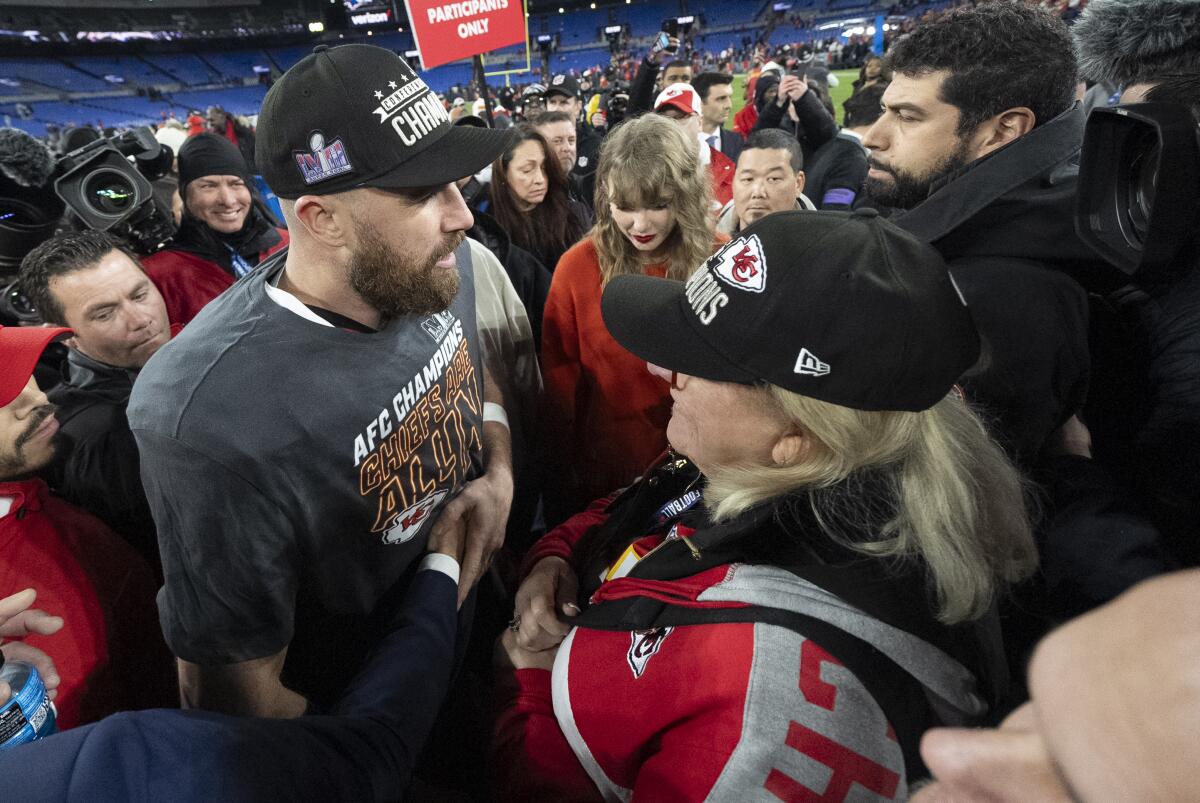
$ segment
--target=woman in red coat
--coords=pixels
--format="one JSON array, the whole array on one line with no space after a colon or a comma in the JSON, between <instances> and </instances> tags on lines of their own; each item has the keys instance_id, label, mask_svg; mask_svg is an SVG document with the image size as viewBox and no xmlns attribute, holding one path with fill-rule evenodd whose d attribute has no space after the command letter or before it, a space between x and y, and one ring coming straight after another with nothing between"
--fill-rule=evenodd
<instances>
[{"instance_id":1,"label":"woman in red coat","mask_svg":"<svg viewBox=\"0 0 1200 803\"><path fill-rule=\"evenodd\" d=\"M684 279L725 237L713 235L708 218L711 195L707 170L701 170L695 142L688 142L675 123L657 115L647 115L624 122L604 140L597 177L597 193L596 222L592 233L565 253L556 268L545 309L542 346L547 479L546 511L553 524L582 509L591 500L632 480L664 447L670 403L666 388L646 372L644 364L612 339L600 318L600 296L605 284L618 275L643 275Z\"/></svg>"}]
</instances>

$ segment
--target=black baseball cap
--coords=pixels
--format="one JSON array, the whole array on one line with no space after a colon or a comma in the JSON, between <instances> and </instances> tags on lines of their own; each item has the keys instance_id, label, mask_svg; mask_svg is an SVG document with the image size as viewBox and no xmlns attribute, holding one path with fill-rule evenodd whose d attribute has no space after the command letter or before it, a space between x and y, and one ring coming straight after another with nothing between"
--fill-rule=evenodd
<instances>
[{"instance_id":1,"label":"black baseball cap","mask_svg":"<svg viewBox=\"0 0 1200 803\"><path fill-rule=\"evenodd\" d=\"M772 384L793 392L854 409L920 411L935 405L976 362L981 344L971 316L938 251L867 209L850 212L791 211L772 214L749 226L711 257L685 283L648 276L617 276L608 283L602 298L602 316L613 337L634 355L665 368L716 381Z\"/></svg>"},{"instance_id":2,"label":"black baseball cap","mask_svg":"<svg viewBox=\"0 0 1200 803\"><path fill-rule=\"evenodd\" d=\"M561 95L572 98L578 97L580 93L579 85L576 79L572 76L568 74L558 74L553 76L544 93L546 97L553 95Z\"/></svg>"},{"instance_id":3,"label":"black baseball cap","mask_svg":"<svg viewBox=\"0 0 1200 803\"><path fill-rule=\"evenodd\" d=\"M267 93L257 122L256 161L269 187L281 198L295 198L307 193L330 194L362 187L400 189L442 185L474 173L496 159L507 146L510 134L493 130L453 126L440 99L398 54L375 46L353 44L330 48L323 44L287 71Z\"/></svg>"}]
</instances>

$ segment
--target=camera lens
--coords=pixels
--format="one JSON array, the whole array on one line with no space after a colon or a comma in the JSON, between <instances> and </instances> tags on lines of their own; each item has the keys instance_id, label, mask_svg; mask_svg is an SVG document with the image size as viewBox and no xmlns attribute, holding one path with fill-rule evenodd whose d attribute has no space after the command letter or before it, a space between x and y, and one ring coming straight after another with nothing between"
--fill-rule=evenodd
<instances>
[{"instance_id":1,"label":"camera lens","mask_svg":"<svg viewBox=\"0 0 1200 803\"><path fill-rule=\"evenodd\" d=\"M1126 162L1127 166L1126 181L1127 193L1126 204L1129 227L1139 244L1145 241L1155 200L1159 164L1161 156L1161 144L1153 134L1147 132L1139 136L1133 137L1127 147L1131 157Z\"/></svg>"},{"instance_id":2,"label":"camera lens","mask_svg":"<svg viewBox=\"0 0 1200 803\"><path fill-rule=\"evenodd\" d=\"M84 182L82 195L84 200L96 214L113 217L120 217L134 208L139 200L137 190L125 175L109 167L94 171Z\"/></svg>"}]
</instances>

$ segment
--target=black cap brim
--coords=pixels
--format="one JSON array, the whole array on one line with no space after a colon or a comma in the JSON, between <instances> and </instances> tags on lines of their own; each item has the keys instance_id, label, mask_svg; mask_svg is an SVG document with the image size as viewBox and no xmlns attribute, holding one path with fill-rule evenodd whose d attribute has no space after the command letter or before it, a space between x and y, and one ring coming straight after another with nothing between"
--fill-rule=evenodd
<instances>
[{"instance_id":1,"label":"black cap brim","mask_svg":"<svg viewBox=\"0 0 1200 803\"><path fill-rule=\"evenodd\" d=\"M511 130L500 130L467 126L450 126L444 135L409 159L380 175L360 182L359 186L373 187L383 189L407 189L448 184L472 175L494 162L507 148L516 134Z\"/></svg>"},{"instance_id":2,"label":"black cap brim","mask_svg":"<svg viewBox=\"0 0 1200 803\"><path fill-rule=\"evenodd\" d=\"M613 278L605 288L602 298L602 317L610 333L619 344L638 357L666 369L709 380L751 384L761 379L753 373L733 363L709 345L699 332L695 317L690 311L684 284L675 280L637 275L626 275Z\"/></svg>"}]
</instances>

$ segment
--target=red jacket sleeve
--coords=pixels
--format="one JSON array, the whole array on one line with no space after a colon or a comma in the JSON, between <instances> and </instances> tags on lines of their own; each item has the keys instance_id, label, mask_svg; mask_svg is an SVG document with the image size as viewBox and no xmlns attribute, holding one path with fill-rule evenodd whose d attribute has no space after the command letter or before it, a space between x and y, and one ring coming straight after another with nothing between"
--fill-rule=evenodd
<instances>
[{"instance_id":1,"label":"red jacket sleeve","mask_svg":"<svg viewBox=\"0 0 1200 803\"><path fill-rule=\"evenodd\" d=\"M522 578L526 576L537 562L548 557L559 557L571 563L571 554L578 541L592 528L601 524L608 519L607 507L621 491L617 491L608 496L594 501L583 511L572 517L546 534L529 549L522 563L521 572Z\"/></svg>"},{"instance_id":2,"label":"red jacket sleeve","mask_svg":"<svg viewBox=\"0 0 1200 803\"><path fill-rule=\"evenodd\" d=\"M498 801L552 801L568 803L591 803L604 800L576 757L561 730L553 710L550 672L543 669L519 669L498 684L498 708L491 747L492 789Z\"/></svg>"}]
</instances>

